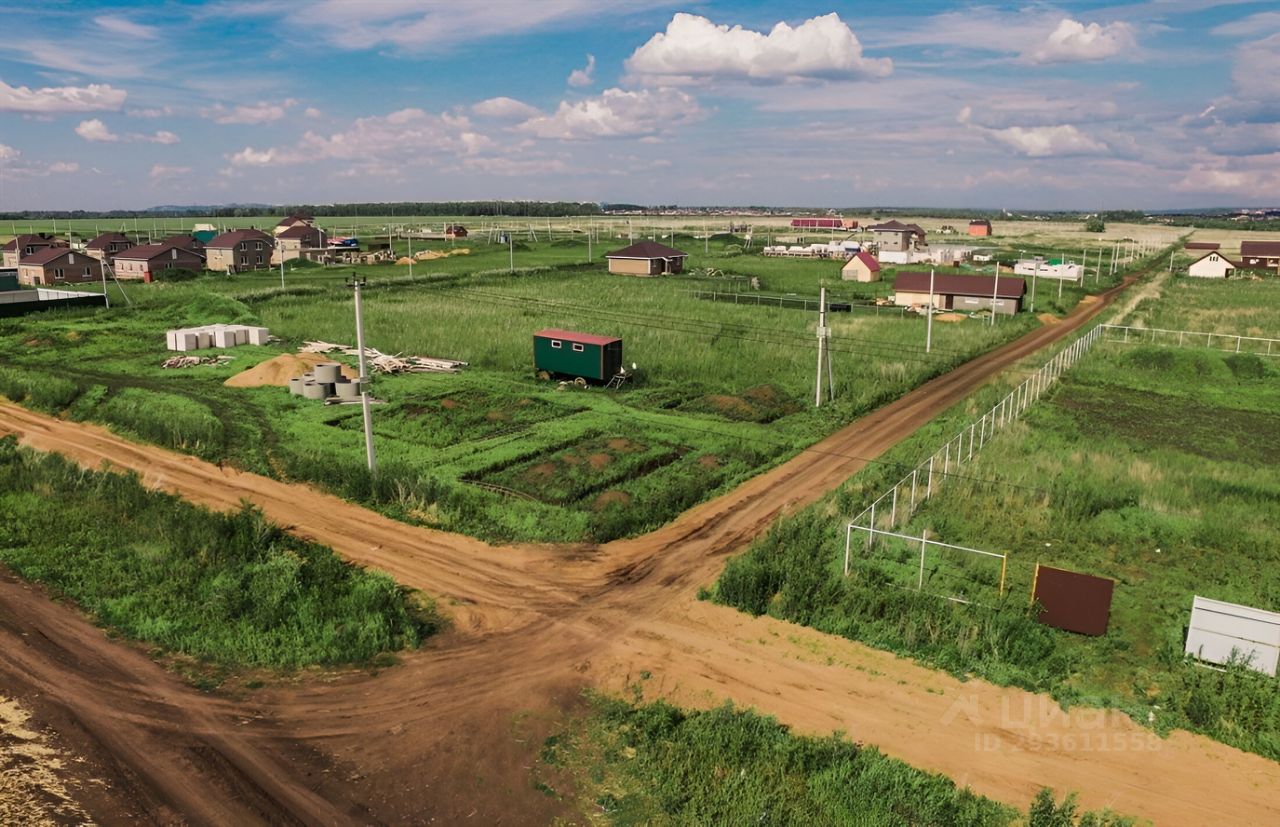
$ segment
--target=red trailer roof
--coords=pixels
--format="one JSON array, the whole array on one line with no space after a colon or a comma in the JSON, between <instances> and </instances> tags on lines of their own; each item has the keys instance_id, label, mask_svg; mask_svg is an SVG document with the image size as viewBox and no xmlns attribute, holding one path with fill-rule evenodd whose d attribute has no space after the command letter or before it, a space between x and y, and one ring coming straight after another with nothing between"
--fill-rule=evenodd
<instances>
[{"instance_id":1,"label":"red trailer roof","mask_svg":"<svg viewBox=\"0 0 1280 827\"><path fill-rule=\"evenodd\" d=\"M572 342L602 346L621 341L620 337L614 337L557 329L544 329L535 333L534 337L558 339Z\"/></svg>"}]
</instances>

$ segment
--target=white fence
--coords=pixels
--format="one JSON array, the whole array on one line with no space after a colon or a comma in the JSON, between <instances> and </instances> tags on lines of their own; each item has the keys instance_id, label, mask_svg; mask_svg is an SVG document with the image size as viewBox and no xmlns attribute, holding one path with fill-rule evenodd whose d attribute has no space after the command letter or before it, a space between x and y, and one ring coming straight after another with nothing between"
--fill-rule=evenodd
<instances>
[{"instance_id":1,"label":"white fence","mask_svg":"<svg viewBox=\"0 0 1280 827\"><path fill-rule=\"evenodd\" d=\"M877 556L877 562L897 567L904 575L909 567L916 591L923 591L926 586L954 601L966 603L980 602L992 594L1004 597L1008 554L970 548L929 539L926 531L917 536L853 525L850 530L867 534L867 546L877 540L882 547Z\"/></svg>"},{"instance_id":2,"label":"white fence","mask_svg":"<svg viewBox=\"0 0 1280 827\"><path fill-rule=\"evenodd\" d=\"M1096 327L1061 351L996 404L985 414L960 432L935 453L919 464L848 523L843 571L845 576L850 575L854 532L866 533L865 552L871 554L878 537L890 534L909 520L921 503L927 500L949 475L971 462L973 458L997 432L1016 419L1087 352L1102 337L1102 327Z\"/></svg>"},{"instance_id":3,"label":"white fence","mask_svg":"<svg viewBox=\"0 0 1280 827\"><path fill-rule=\"evenodd\" d=\"M1280 339L1253 337L1230 334L1183 331L1104 324L1099 327L1104 331L1104 341L1126 344L1138 344L1189 347L1205 347L1227 352L1248 353L1269 356L1280 356Z\"/></svg>"}]
</instances>

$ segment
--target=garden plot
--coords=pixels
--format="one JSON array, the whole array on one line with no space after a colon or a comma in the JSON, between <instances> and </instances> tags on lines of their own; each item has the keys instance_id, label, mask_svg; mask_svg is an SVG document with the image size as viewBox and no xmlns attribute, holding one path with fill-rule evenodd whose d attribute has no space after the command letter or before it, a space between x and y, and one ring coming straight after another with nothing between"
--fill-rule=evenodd
<instances>
[{"instance_id":1,"label":"garden plot","mask_svg":"<svg viewBox=\"0 0 1280 827\"><path fill-rule=\"evenodd\" d=\"M479 477L478 481L519 492L546 503L599 509L612 503L627 504L631 502L631 495L613 488L626 482L635 481L676 461L689 449L654 441L643 441L619 435L599 435L552 453L539 455L503 468L495 469Z\"/></svg>"}]
</instances>

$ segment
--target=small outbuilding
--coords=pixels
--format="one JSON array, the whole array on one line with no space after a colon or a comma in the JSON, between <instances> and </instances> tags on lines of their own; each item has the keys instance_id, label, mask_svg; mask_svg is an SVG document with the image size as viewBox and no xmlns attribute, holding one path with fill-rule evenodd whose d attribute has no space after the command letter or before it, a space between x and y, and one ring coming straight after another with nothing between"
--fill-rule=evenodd
<instances>
[{"instance_id":1,"label":"small outbuilding","mask_svg":"<svg viewBox=\"0 0 1280 827\"><path fill-rule=\"evenodd\" d=\"M879 261L872 255L864 251L859 251L842 267L841 276L843 280L852 280L860 282L875 282L881 279L881 266Z\"/></svg>"},{"instance_id":2,"label":"small outbuilding","mask_svg":"<svg viewBox=\"0 0 1280 827\"><path fill-rule=\"evenodd\" d=\"M445 227L444 234L446 239L462 239L468 237L468 231L466 227L460 224L450 224Z\"/></svg>"},{"instance_id":3,"label":"small outbuilding","mask_svg":"<svg viewBox=\"0 0 1280 827\"><path fill-rule=\"evenodd\" d=\"M606 254L609 272L619 274L645 276L653 276L682 273L688 254L654 241L645 240Z\"/></svg>"},{"instance_id":4,"label":"small outbuilding","mask_svg":"<svg viewBox=\"0 0 1280 827\"><path fill-rule=\"evenodd\" d=\"M533 345L535 370L554 376L581 378L591 382L605 383L622 371L622 339L614 337L556 329L545 329L533 334Z\"/></svg>"},{"instance_id":5,"label":"small outbuilding","mask_svg":"<svg viewBox=\"0 0 1280 827\"><path fill-rule=\"evenodd\" d=\"M1215 250L1206 253L1188 267L1188 276L1208 278L1227 278L1232 276L1241 265Z\"/></svg>"},{"instance_id":6,"label":"small outbuilding","mask_svg":"<svg viewBox=\"0 0 1280 827\"><path fill-rule=\"evenodd\" d=\"M993 233L992 226L990 221L985 219L976 219L970 221L968 227L968 235L976 237L990 237Z\"/></svg>"},{"instance_id":7,"label":"small outbuilding","mask_svg":"<svg viewBox=\"0 0 1280 827\"><path fill-rule=\"evenodd\" d=\"M929 305L931 276L933 307L945 310L966 311L993 310L998 314L1013 315L1021 311L1023 298L1026 292L1026 281L1020 277L967 275L913 271L899 271L894 282L894 303L899 306L909 307Z\"/></svg>"}]
</instances>

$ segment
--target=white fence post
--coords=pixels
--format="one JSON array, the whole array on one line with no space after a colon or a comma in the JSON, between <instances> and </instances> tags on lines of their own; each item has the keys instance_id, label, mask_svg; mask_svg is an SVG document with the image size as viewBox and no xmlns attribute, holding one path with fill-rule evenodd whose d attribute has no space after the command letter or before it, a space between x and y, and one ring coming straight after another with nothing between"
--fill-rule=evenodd
<instances>
[{"instance_id":1,"label":"white fence post","mask_svg":"<svg viewBox=\"0 0 1280 827\"><path fill-rule=\"evenodd\" d=\"M909 512L909 516L915 514L916 495L917 481L918 467L913 470L911 480L911 499Z\"/></svg>"},{"instance_id":2,"label":"white fence post","mask_svg":"<svg viewBox=\"0 0 1280 827\"><path fill-rule=\"evenodd\" d=\"M926 495L925 499L931 498L932 492L932 481L934 465L936 454L929 458L928 474Z\"/></svg>"},{"instance_id":3,"label":"white fence post","mask_svg":"<svg viewBox=\"0 0 1280 827\"><path fill-rule=\"evenodd\" d=\"M843 571L845 577L849 577L850 567L851 543L852 524L848 524L846 532L846 545L845 550Z\"/></svg>"},{"instance_id":4,"label":"white fence post","mask_svg":"<svg viewBox=\"0 0 1280 827\"><path fill-rule=\"evenodd\" d=\"M921 537L920 562L918 582L918 591L922 589L925 564L926 544L927 529L923 529Z\"/></svg>"},{"instance_id":5,"label":"white fence post","mask_svg":"<svg viewBox=\"0 0 1280 827\"><path fill-rule=\"evenodd\" d=\"M896 483L892 490L891 521L891 528L896 530L896 508L898 496L898 492L899 484Z\"/></svg>"}]
</instances>

